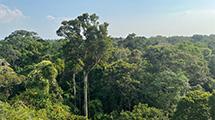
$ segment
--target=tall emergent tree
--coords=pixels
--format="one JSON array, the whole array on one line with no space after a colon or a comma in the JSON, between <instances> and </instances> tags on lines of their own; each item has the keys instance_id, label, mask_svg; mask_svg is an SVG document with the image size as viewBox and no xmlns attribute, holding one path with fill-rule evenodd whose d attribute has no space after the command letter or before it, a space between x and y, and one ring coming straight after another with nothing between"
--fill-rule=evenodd
<instances>
[{"instance_id":1,"label":"tall emergent tree","mask_svg":"<svg viewBox=\"0 0 215 120\"><path fill-rule=\"evenodd\" d=\"M111 40L108 36L108 34L107 30L108 24L106 23L100 24L98 20L100 18L95 14L90 15L86 13L85 13L80 16L79 16L75 19L67 21L63 21L61 26L57 31L57 35L65 37L68 41L67 45L65 46L69 49L65 54L66 58L70 57L69 61L70 60L71 60L73 64L72 68L75 64L80 64L82 67L84 86L84 113L87 118L88 116L88 76L90 72L97 64L101 62L104 57L105 57L111 46ZM76 72L78 71L74 71L74 73Z\"/></svg>"}]
</instances>

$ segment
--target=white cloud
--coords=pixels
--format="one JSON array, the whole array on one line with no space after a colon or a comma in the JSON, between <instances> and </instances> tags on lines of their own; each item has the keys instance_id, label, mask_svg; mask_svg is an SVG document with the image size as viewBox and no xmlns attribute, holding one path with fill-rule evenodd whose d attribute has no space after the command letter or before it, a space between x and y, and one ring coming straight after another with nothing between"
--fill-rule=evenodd
<instances>
[{"instance_id":1,"label":"white cloud","mask_svg":"<svg viewBox=\"0 0 215 120\"><path fill-rule=\"evenodd\" d=\"M15 9L13 10L6 6L7 5L0 4L0 22L11 22L18 19L23 18L25 17L22 12L21 10L17 9Z\"/></svg>"},{"instance_id":2,"label":"white cloud","mask_svg":"<svg viewBox=\"0 0 215 120\"><path fill-rule=\"evenodd\" d=\"M55 20L56 18L53 16L49 15L45 17L47 18L47 19L51 21Z\"/></svg>"},{"instance_id":3,"label":"white cloud","mask_svg":"<svg viewBox=\"0 0 215 120\"><path fill-rule=\"evenodd\" d=\"M50 21L60 22L66 20L70 20L74 18L75 17L63 16L58 17L60 16L55 16L49 15L45 17L47 18L46 19Z\"/></svg>"}]
</instances>

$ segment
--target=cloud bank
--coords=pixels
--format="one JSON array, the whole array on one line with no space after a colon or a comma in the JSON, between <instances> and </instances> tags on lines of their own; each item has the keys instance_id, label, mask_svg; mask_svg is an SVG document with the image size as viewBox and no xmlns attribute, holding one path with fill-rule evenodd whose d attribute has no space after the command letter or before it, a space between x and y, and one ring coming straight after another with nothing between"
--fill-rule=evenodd
<instances>
[{"instance_id":1,"label":"cloud bank","mask_svg":"<svg viewBox=\"0 0 215 120\"><path fill-rule=\"evenodd\" d=\"M17 9L13 9L13 10L8 7L8 6L1 4L0 5L0 23L5 23L12 22L18 19L20 19L25 17L21 10Z\"/></svg>"}]
</instances>

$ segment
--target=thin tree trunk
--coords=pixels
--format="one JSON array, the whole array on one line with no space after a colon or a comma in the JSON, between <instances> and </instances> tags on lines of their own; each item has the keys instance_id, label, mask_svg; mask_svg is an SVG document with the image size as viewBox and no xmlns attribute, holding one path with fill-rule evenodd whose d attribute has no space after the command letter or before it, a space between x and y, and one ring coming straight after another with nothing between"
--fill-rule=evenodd
<instances>
[{"instance_id":1,"label":"thin tree trunk","mask_svg":"<svg viewBox=\"0 0 215 120\"><path fill-rule=\"evenodd\" d=\"M75 99L74 100L74 104L76 107L76 96L77 98L76 93L76 82L75 77L76 79L76 75L77 74L73 73L73 79L72 77L73 83L73 94Z\"/></svg>"},{"instance_id":2,"label":"thin tree trunk","mask_svg":"<svg viewBox=\"0 0 215 120\"><path fill-rule=\"evenodd\" d=\"M85 70L83 74L84 74L84 114L87 119L88 117L88 72L87 74Z\"/></svg>"}]
</instances>

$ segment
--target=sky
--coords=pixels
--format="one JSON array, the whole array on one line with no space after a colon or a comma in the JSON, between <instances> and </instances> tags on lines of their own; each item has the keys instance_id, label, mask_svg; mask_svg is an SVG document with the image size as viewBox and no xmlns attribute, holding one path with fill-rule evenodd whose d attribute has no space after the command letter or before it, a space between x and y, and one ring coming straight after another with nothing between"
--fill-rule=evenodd
<instances>
[{"instance_id":1,"label":"sky","mask_svg":"<svg viewBox=\"0 0 215 120\"><path fill-rule=\"evenodd\" d=\"M205 34L203 35L215 34L215 0L0 0L0 39L2 39L9 35L12 32L16 30L25 30L37 32L42 38L47 39L57 39L56 31L59 27L62 21L65 20L73 19L82 14L83 13L96 13L100 18L100 22L109 22L109 34L114 37L125 37L130 33L136 33L137 35L149 37L154 36L160 35L165 36L190 36L194 34Z\"/></svg>"}]
</instances>

